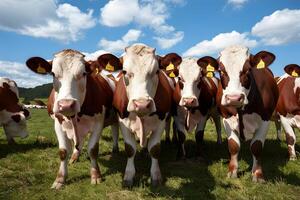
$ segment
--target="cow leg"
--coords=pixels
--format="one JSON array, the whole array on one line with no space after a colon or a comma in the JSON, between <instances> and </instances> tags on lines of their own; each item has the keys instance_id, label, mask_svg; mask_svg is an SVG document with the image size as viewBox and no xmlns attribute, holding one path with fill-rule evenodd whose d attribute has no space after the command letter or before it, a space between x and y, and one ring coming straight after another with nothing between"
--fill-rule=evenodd
<instances>
[{"instance_id":1,"label":"cow leg","mask_svg":"<svg viewBox=\"0 0 300 200\"><path fill-rule=\"evenodd\" d=\"M165 131L166 137L165 135L165 140L167 144L170 144L171 143L170 136L170 132L171 120L171 116L168 116L166 120Z\"/></svg>"},{"instance_id":2,"label":"cow leg","mask_svg":"<svg viewBox=\"0 0 300 200\"><path fill-rule=\"evenodd\" d=\"M221 119L219 114L217 110L213 112L211 116L214 122L217 134L217 143L220 144L222 143L221 127Z\"/></svg>"},{"instance_id":3,"label":"cow leg","mask_svg":"<svg viewBox=\"0 0 300 200\"><path fill-rule=\"evenodd\" d=\"M296 154L295 149L296 137L294 131L294 130L288 120L288 119L282 116L280 116L280 119L284 130L286 135L286 142L288 146L289 160L296 160Z\"/></svg>"},{"instance_id":4,"label":"cow leg","mask_svg":"<svg viewBox=\"0 0 300 200\"><path fill-rule=\"evenodd\" d=\"M269 125L269 121L263 121L260 127L256 132L250 144L250 148L252 153L253 160L252 173L252 180L255 182L264 182L262 167L261 162L262 164L262 152L264 143L268 129Z\"/></svg>"},{"instance_id":5,"label":"cow leg","mask_svg":"<svg viewBox=\"0 0 300 200\"><path fill-rule=\"evenodd\" d=\"M281 141L281 124L280 120L276 120L274 121L275 123L277 134L277 140Z\"/></svg>"},{"instance_id":6,"label":"cow leg","mask_svg":"<svg viewBox=\"0 0 300 200\"><path fill-rule=\"evenodd\" d=\"M196 149L196 158L201 161L204 160L203 157L203 147L204 133L205 125L206 127L207 116L203 116L205 117L200 117L200 120L198 124L197 125L195 137L197 146Z\"/></svg>"},{"instance_id":7,"label":"cow leg","mask_svg":"<svg viewBox=\"0 0 300 200\"><path fill-rule=\"evenodd\" d=\"M158 128L154 131L153 132L150 137L148 143L148 150L151 157L151 168L150 172L151 174L151 178L152 186L156 186L161 184L162 180L161 173L159 165L158 160L160 153L160 142L162 133L163 133L165 122L162 122Z\"/></svg>"},{"instance_id":8,"label":"cow leg","mask_svg":"<svg viewBox=\"0 0 300 200\"><path fill-rule=\"evenodd\" d=\"M125 145L125 151L127 155L127 163L124 176L123 182L123 186L126 187L132 187L133 185L133 180L135 175L136 169L135 171L134 159L136 152L136 143L134 135L124 124L120 123L121 132L122 132Z\"/></svg>"},{"instance_id":9,"label":"cow leg","mask_svg":"<svg viewBox=\"0 0 300 200\"><path fill-rule=\"evenodd\" d=\"M6 135L7 140L8 144L8 145L12 145L16 144L15 139L14 141L13 137Z\"/></svg>"},{"instance_id":10,"label":"cow leg","mask_svg":"<svg viewBox=\"0 0 300 200\"><path fill-rule=\"evenodd\" d=\"M101 174L100 169L97 162L98 155L99 149L99 142L100 138L103 128L103 124L104 123L100 124L97 124L90 136L88 144L88 151L91 162L91 168L90 172L91 176L91 184L99 184L101 181ZM103 119L102 121L103 122Z\"/></svg>"},{"instance_id":11,"label":"cow leg","mask_svg":"<svg viewBox=\"0 0 300 200\"><path fill-rule=\"evenodd\" d=\"M186 158L186 153L185 149L184 144L186 137L184 131L180 130L177 129L178 138L178 142L177 145L178 143L177 159L178 160L185 160Z\"/></svg>"},{"instance_id":12,"label":"cow leg","mask_svg":"<svg viewBox=\"0 0 300 200\"><path fill-rule=\"evenodd\" d=\"M85 140L81 139L79 144L77 148L76 149L74 144L74 146L72 155L70 159L69 164L73 164L79 160L80 152L81 152L83 147L84 141Z\"/></svg>"},{"instance_id":13,"label":"cow leg","mask_svg":"<svg viewBox=\"0 0 300 200\"><path fill-rule=\"evenodd\" d=\"M112 152L114 153L118 153L119 151L118 141L119 137L119 127L118 123L114 123L116 124L111 125L112 136L113 140L113 148Z\"/></svg>"},{"instance_id":14,"label":"cow leg","mask_svg":"<svg viewBox=\"0 0 300 200\"><path fill-rule=\"evenodd\" d=\"M177 129L175 121L175 119L172 124L173 130L173 132L172 143L177 144L178 142L178 138L177 136L178 132L177 134Z\"/></svg>"},{"instance_id":15,"label":"cow leg","mask_svg":"<svg viewBox=\"0 0 300 200\"><path fill-rule=\"evenodd\" d=\"M64 184L66 180L68 172L67 169L67 159L68 155L70 152L70 142L68 138L66 136L65 132L62 131L60 123L59 123L56 119L54 123L56 135L58 140L59 148L60 166L58 171L57 176L51 188L56 189L60 189Z\"/></svg>"},{"instance_id":16,"label":"cow leg","mask_svg":"<svg viewBox=\"0 0 300 200\"><path fill-rule=\"evenodd\" d=\"M238 166L238 156L240 148L240 142L239 138L233 130L228 138L228 147L230 155L230 161L228 167L228 172L227 176L230 178L237 178Z\"/></svg>"}]
</instances>

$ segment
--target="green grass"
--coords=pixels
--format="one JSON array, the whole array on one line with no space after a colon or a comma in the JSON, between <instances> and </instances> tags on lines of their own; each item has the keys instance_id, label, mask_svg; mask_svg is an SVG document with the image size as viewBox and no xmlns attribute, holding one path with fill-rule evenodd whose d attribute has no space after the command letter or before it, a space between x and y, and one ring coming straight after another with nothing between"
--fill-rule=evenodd
<instances>
[{"instance_id":1,"label":"green grass","mask_svg":"<svg viewBox=\"0 0 300 200\"><path fill-rule=\"evenodd\" d=\"M0 130L0 199L119 199L226 199L300 199L300 161L287 162L287 148L285 143L276 141L274 125L272 123L265 146L263 156L263 168L267 182L263 184L256 184L251 181L251 169L252 161L248 143L243 143L240 155L240 177L236 179L227 179L228 150L226 141L222 145L217 145L215 130L209 121L205 133L205 152L207 156L207 163L199 163L193 159L195 147L194 135L189 133L186 145L188 154L190 158L186 161L176 162L176 147L172 145L167 146L162 138L160 165L164 181L163 185L154 189L150 185L150 159L143 151L139 151L136 157L136 168L137 172L134 186L131 190L122 188L122 179L126 163L126 159L122 137L119 139L121 153L111 156L112 140L109 129L105 129L100 144L100 151L99 162L101 171L105 180L99 185L91 185L89 173L90 163L87 159L86 144L83 150L79 162L73 165L69 165L69 175L66 186L60 191L51 190L50 188L55 178L59 164L58 149L52 121L45 110L31 110L32 116L28 123L30 136L24 140L16 139L18 145L8 147L2 130ZM299 141L295 149L299 150ZM225 134L223 130L223 137L225 141Z\"/></svg>"}]
</instances>

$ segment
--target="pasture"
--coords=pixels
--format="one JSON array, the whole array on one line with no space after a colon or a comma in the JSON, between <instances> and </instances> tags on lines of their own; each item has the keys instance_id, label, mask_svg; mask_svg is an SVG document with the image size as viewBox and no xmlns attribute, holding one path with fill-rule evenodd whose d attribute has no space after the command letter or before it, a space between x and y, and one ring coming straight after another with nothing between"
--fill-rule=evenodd
<instances>
[{"instance_id":1,"label":"pasture","mask_svg":"<svg viewBox=\"0 0 300 200\"><path fill-rule=\"evenodd\" d=\"M58 149L52 121L45 110L31 110L31 118L28 122L29 137L23 140L17 139L17 145L8 146L2 128L0 132L0 199L123 199L242 199L300 199L300 160L287 162L287 147L285 143L276 141L275 127L272 122L263 153L263 164L264 174L267 182L263 184L254 184L251 180L252 159L248 143L242 143L242 148L239 158L240 158L239 179L226 179L228 159L229 158L225 134L222 130L223 144L217 146L215 129L209 121L205 131L205 148L206 162L199 162L193 158L195 146L194 134L188 134L186 145L189 159L185 161L176 161L176 146L165 144L163 136L161 150L160 165L164 181L162 185L156 188L152 188L150 182L150 159L146 152L139 149L135 160L137 172L133 189L122 189L122 179L126 163L126 159L122 137L119 139L120 153L111 155L112 145L112 140L109 129L105 129L100 144L100 153L98 161L104 180L100 185L91 185L89 172L90 168L90 163L87 157L86 144L84 147L79 162L69 166L69 175L66 184L62 190L56 191L50 189L56 175L59 164ZM296 150L300 149L300 143L298 139ZM296 133L299 139L299 132Z\"/></svg>"}]
</instances>

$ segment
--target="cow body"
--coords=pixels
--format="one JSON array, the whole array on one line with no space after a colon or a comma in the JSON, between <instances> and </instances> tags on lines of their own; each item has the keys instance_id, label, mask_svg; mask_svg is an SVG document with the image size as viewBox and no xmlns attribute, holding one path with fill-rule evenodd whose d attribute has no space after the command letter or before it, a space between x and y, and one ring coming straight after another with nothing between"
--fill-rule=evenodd
<instances>
[{"instance_id":1,"label":"cow body","mask_svg":"<svg viewBox=\"0 0 300 200\"><path fill-rule=\"evenodd\" d=\"M211 76L207 77L201 66L199 66L197 62L198 60L194 58L184 58L182 62L179 66L179 75L174 94L174 99L177 105L174 117L174 121L176 126L175 132L177 132L178 138L178 148L177 159L185 159L186 155L184 145L185 137L185 133L193 131L195 128L195 137L197 145L196 156L200 159L202 159L203 153L202 148L205 125L208 118L212 116L215 122L215 123L219 139L221 142L221 129L220 118L216 109L216 97L218 81L215 77ZM214 58L208 59L202 58L207 62L205 67L213 63L217 64L216 61L210 61ZM213 72L210 72L213 76Z\"/></svg>"},{"instance_id":2,"label":"cow body","mask_svg":"<svg viewBox=\"0 0 300 200\"><path fill-rule=\"evenodd\" d=\"M155 185L160 184L162 180L158 160L160 149L160 139L165 126L165 120L171 108L172 90L165 75L159 70L157 58L155 54L155 49L142 44L135 44L125 49L125 53L122 58L123 60L123 68L124 74L117 83L113 104L119 115L119 123L125 144L125 148L128 158L124 178L124 186L132 186L135 173L134 159L136 152L136 146L135 135L138 138L142 147L147 147L151 157L151 176L152 184Z\"/></svg>"},{"instance_id":3,"label":"cow body","mask_svg":"<svg viewBox=\"0 0 300 200\"><path fill-rule=\"evenodd\" d=\"M278 98L278 89L272 73L267 67L272 63L275 57L272 53L262 51L253 56L249 54L248 48L239 46L234 46L225 49L220 53L219 64L221 81L217 96L217 103L223 118L223 122L225 130L228 136L228 146L231 157L229 167L228 177L237 177L238 161L238 155L240 147L240 137L244 140L251 140L250 147L252 153L253 159L252 173L253 181L264 181L261 164L262 158L262 151L268 128L270 119L275 108Z\"/></svg>"},{"instance_id":4,"label":"cow body","mask_svg":"<svg viewBox=\"0 0 300 200\"><path fill-rule=\"evenodd\" d=\"M294 128L300 128L300 77L299 79L300 72L300 68L297 64L292 64L285 67L286 74L282 76L278 79L279 97L276 109L276 111L279 116L281 124L285 132L286 136L286 142L288 146L289 160L296 160L296 153L295 148L296 138Z\"/></svg>"},{"instance_id":5,"label":"cow body","mask_svg":"<svg viewBox=\"0 0 300 200\"><path fill-rule=\"evenodd\" d=\"M91 162L91 184L98 184L101 179L101 173L97 161L100 135L104 127L106 113L110 112L112 105L113 91L108 82L103 75L99 75L101 68L99 62L103 60L107 61L107 59L104 55L100 56L98 60L93 63L89 63L84 60L84 55L77 51L71 50L64 50L54 55L53 61L49 62L41 58L37 57L30 58L26 63L29 68L35 72L41 74L46 74L51 73L53 76L53 89L48 100L48 112L54 120L54 126L59 145L59 154L61 162L57 176L51 188L59 189L65 182L67 175L67 164L68 156L71 152L71 141L74 142L75 148L79 152L82 147L84 137L89 133L88 151ZM113 59L108 61L111 64L115 64ZM117 62L119 62L116 57Z\"/></svg>"},{"instance_id":6,"label":"cow body","mask_svg":"<svg viewBox=\"0 0 300 200\"><path fill-rule=\"evenodd\" d=\"M19 102L19 95L17 86L15 82L7 78L0 77L0 126L3 126L6 137L9 144L14 144L15 142L13 138L18 137L24 138L28 136L26 128L26 120L29 116L29 111L24 108Z\"/></svg>"}]
</instances>

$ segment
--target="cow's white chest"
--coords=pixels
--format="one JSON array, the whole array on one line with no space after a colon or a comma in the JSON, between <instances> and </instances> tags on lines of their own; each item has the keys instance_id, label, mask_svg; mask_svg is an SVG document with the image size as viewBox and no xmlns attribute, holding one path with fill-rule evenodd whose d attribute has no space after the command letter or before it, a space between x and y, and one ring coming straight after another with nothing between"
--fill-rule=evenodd
<instances>
[{"instance_id":1,"label":"cow's white chest","mask_svg":"<svg viewBox=\"0 0 300 200\"><path fill-rule=\"evenodd\" d=\"M120 119L122 118L119 119L120 123L124 124L131 132L136 134L137 138L139 138L141 145L141 146L145 146L146 142L147 142L147 137L159 127L160 127L160 123L163 123L164 121L165 120L160 120L157 115L140 117L138 116L134 113L130 113L128 118Z\"/></svg>"}]
</instances>

